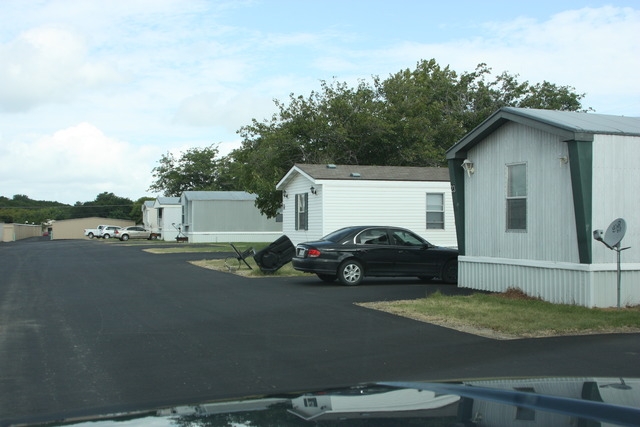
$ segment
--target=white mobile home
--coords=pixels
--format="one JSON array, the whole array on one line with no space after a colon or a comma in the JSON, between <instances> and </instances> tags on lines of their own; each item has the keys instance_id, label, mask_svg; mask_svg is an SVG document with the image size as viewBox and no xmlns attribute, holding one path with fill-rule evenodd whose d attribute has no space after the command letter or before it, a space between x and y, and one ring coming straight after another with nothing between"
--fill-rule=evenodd
<instances>
[{"instance_id":1,"label":"white mobile home","mask_svg":"<svg viewBox=\"0 0 640 427\"><path fill-rule=\"evenodd\" d=\"M157 232L161 233L161 238L166 241L175 240L179 233L182 219L182 207L179 197L157 197L153 204L153 206L157 213Z\"/></svg>"},{"instance_id":2,"label":"white mobile home","mask_svg":"<svg viewBox=\"0 0 640 427\"><path fill-rule=\"evenodd\" d=\"M432 243L441 246L457 246L448 168L340 165L295 164L275 187L283 193L283 231L294 244L314 240L345 226L362 225L385 225L405 227L419 234Z\"/></svg>"},{"instance_id":3,"label":"white mobile home","mask_svg":"<svg viewBox=\"0 0 640 427\"><path fill-rule=\"evenodd\" d=\"M182 193L180 200L182 211L181 225L183 233L191 243L214 242L271 242L279 238L282 234L282 223L273 218L268 218L259 211L255 204L256 195L241 191L187 191Z\"/></svg>"},{"instance_id":4,"label":"white mobile home","mask_svg":"<svg viewBox=\"0 0 640 427\"><path fill-rule=\"evenodd\" d=\"M143 202L141 207L142 213L142 222L145 228L149 230L154 233L159 233L158 218L158 210L154 206L155 202L152 200Z\"/></svg>"},{"instance_id":5,"label":"white mobile home","mask_svg":"<svg viewBox=\"0 0 640 427\"><path fill-rule=\"evenodd\" d=\"M640 118L635 118L573 112L512 108L503 108L495 113L446 152L453 186L459 251L459 287L500 292L512 287L552 302L602 307L617 306L616 253L593 239L593 229L605 229L616 218L626 218L627 232L622 244L632 248L622 253L621 305L640 305L640 198L636 193L640 180L637 163L640 158Z\"/></svg>"}]
</instances>

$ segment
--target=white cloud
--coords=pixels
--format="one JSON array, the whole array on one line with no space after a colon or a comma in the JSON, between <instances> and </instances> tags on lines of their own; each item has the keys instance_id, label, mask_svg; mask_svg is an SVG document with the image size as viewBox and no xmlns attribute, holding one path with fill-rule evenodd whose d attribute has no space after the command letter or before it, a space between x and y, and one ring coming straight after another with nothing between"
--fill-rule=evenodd
<instances>
[{"instance_id":1,"label":"white cloud","mask_svg":"<svg viewBox=\"0 0 640 427\"><path fill-rule=\"evenodd\" d=\"M379 54L388 60L405 63L404 68L411 68L418 58L429 59L434 58L442 66L449 65L458 72L471 71L480 63L486 63L497 74L506 71L532 83L547 81L557 84L575 87L576 92L588 94L583 103L584 107L594 106L598 112L610 114L631 114L640 115L640 85L635 72L631 71L640 69L640 37L634 37L640 27L640 11L629 8L617 8L608 6L596 9L586 8L559 13L544 21L522 18L509 21L487 23L483 34L470 38L461 38L444 43L432 44L406 42ZM609 104L614 95L621 101L617 106ZM607 111L598 108L598 104L607 105Z\"/></svg>"},{"instance_id":2,"label":"white cloud","mask_svg":"<svg viewBox=\"0 0 640 427\"><path fill-rule=\"evenodd\" d=\"M28 194L32 199L43 200L53 200L69 203L92 200L101 192L112 192L121 197L136 199L143 196L151 183L151 159L156 160L161 156L157 149L150 147L135 147L128 143L111 138L89 123L82 123L75 126L60 130L51 135L45 135L26 142L11 142L3 144L0 153L3 160L3 167L0 172L0 188L13 190L12 194Z\"/></svg>"},{"instance_id":3,"label":"white cloud","mask_svg":"<svg viewBox=\"0 0 640 427\"><path fill-rule=\"evenodd\" d=\"M121 78L116 71L103 63L87 61L87 49L81 37L74 33L64 29L51 27L40 27L26 31L10 42L0 46L0 110L12 112L26 111L42 103L61 102L68 101L81 89L94 87L106 83L117 81Z\"/></svg>"}]
</instances>

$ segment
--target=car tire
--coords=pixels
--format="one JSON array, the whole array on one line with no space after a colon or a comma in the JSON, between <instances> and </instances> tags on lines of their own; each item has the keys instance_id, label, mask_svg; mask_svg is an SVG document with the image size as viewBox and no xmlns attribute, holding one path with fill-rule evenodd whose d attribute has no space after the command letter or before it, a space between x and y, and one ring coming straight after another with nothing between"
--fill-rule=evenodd
<instances>
[{"instance_id":1,"label":"car tire","mask_svg":"<svg viewBox=\"0 0 640 427\"><path fill-rule=\"evenodd\" d=\"M91 240L92 239L94 238L94 234L93 233L89 233L88 236Z\"/></svg>"},{"instance_id":2,"label":"car tire","mask_svg":"<svg viewBox=\"0 0 640 427\"><path fill-rule=\"evenodd\" d=\"M332 282L336 280L337 279L337 275L333 274L328 274L316 273L317 277L323 281L326 282Z\"/></svg>"},{"instance_id":3,"label":"car tire","mask_svg":"<svg viewBox=\"0 0 640 427\"><path fill-rule=\"evenodd\" d=\"M441 278L443 282L450 284L456 284L458 279L458 263L456 259L453 259L446 262L442 270Z\"/></svg>"},{"instance_id":4,"label":"car tire","mask_svg":"<svg viewBox=\"0 0 640 427\"><path fill-rule=\"evenodd\" d=\"M109 239L110 237L110 235L108 234L104 234L102 237L105 239Z\"/></svg>"},{"instance_id":5,"label":"car tire","mask_svg":"<svg viewBox=\"0 0 640 427\"><path fill-rule=\"evenodd\" d=\"M341 264L338 270L338 278L340 282L344 285L350 286L354 286L359 285L362 281L364 277L364 271L361 263L356 260L351 259L346 261Z\"/></svg>"},{"instance_id":6,"label":"car tire","mask_svg":"<svg viewBox=\"0 0 640 427\"><path fill-rule=\"evenodd\" d=\"M123 235L122 235L120 239L121 241L125 241L129 240L129 235L125 234Z\"/></svg>"}]
</instances>

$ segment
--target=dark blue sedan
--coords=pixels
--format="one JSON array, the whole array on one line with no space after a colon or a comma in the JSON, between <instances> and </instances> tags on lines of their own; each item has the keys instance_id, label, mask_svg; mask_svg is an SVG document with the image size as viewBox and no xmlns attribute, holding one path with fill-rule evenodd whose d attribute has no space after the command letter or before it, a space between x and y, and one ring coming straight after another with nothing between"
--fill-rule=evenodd
<instances>
[{"instance_id":1,"label":"dark blue sedan","mask_svg":"<svg viewBox=\"0 0 640 427\"><path fill-rule=\"evenodd\" d=\"M298 244L292 263L294 269L305 272L314 273L323 281L331 282L338 279L343 285L359 285L365 276L384 276L393 277L404 276L417 277L425 281L436 277L447 283L457 283L458 253L456 249L435 246L413 232L404 228L384 226L353 226L340 229L323 237L317 241Z\"/></svg>"}]
</instances>

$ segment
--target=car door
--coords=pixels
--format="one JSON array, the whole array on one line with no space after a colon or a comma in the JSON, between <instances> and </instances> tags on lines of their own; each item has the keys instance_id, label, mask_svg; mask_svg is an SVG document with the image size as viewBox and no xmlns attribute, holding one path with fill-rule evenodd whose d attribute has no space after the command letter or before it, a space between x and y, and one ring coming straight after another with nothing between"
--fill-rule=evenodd
<instances>
[{"instance_id":1,"label":"car door","mask_svg":"<svg viewBox=\"0 0 640 427\"><path fill-rule=\"evenodd\" d=\"M144 228L136 226L133 227L132 226L130 230L131 232L130 237L136 239L146 238Z\"/></svg>"},{"instance_id":2,"label":"car door","mask_svg":"<svg viewBox=\"0 0 640 427\"><path fill-rule=\"evenodd\" d=\"M397 253L395 269L399 275L434 276L439 274L439 257L435 252L430 251L431 245L424 241L421 237L407 230L401 229L391 229L389 234L393 248L397 249Z\"/></svg>"},{"instance_id":3,"label":"car door","mask_svg":"<svg viewBox=\"0 0 640 427\"><path fill-rule=\"evenodd\" d=\"M356 255L366 263L366 275L392 275L397 254L397 249L394 249L389 243L389 236L386 228L368 228L359 233L354 240L356 248Z\"/></svg>"}]
</instances>

